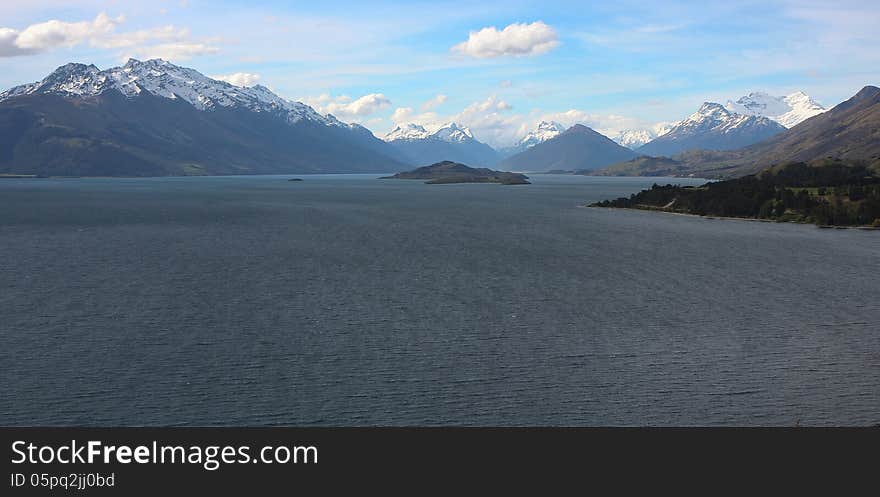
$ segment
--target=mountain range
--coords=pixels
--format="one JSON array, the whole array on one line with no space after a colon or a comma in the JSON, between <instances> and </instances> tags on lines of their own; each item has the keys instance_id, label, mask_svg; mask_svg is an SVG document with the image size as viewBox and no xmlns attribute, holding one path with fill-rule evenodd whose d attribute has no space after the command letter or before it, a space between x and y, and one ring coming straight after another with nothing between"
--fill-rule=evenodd
<instances>
[{"instance_id":1,"label":"mountain range","mask_svg":"<svg viewBox=\"0 0 880 497\"><path fill-rule=\"evenodd\" d=\"M767 137L767 133L755 132L759 126L755 126L756 122L766 127L769 132L773 126L763 121L747 122L740 116L766 117L788 129L807 119L828 110L803 92L799 91L785 96L773 96L764 92L753 92L734 101L728 100L723 107L730 113L726 115L716 110L721 104L707 102L693 115L684 121L656 126L652 129L630 129L619 132L613 139L620 144L649 155L668 155L692 149L701 149L728 150L743 147ZM642 150L638 150L678 126L679 136L666 138ZM694 126L692 121L715 122L712 126Z\"/></svg>"},{"instance_id":2,"label":"mountain range","mask_svg":"<svg viewBox=\"0 0 880 497\"><path fill-rule=\"evenodd\" d=\"M877 167L880 163L880 87L866 86L852 97L829 110L815 115L786 130L776 134L768 139L737 150L723 151L693 150L668 158L641 158L613 165L596 173L611 175L692 175L706 177L736 177L754 173L775 165L796 162L808 162L829 157L865 163Z\"/></svg>"},{"instance_id":3,"label":"mountain range","mask_svg":"<svg viewBox=\"0 0 880 497\"><path fill-rule=\"evenodd\" d=\"M330 115L322 116L305 104L285 100L263 86L241 87L210 78L192 69L180 67L159 59L144 61L130 59L124 66L101 70L93 65L65 64L39 82L18 86L0 94L0 172L43 175L136 176L262 173L353 172L377 172L403 170L409 163L398 151L359 125L343 123Z\"/></svg>"},{"instance_id":4,"label":"mountain range","mask_svg":"<svg viewBox=\"0 0 880 497\"><path fill-rule=\"evenodd\" d=\"M669 131L637 149L640 154L654 156L669 156L695 149L722 150L731 150L750 145L768 138L787 129L769 117L738 114L730 111L718 103L705 102L698 110L686 119L673 126Z\"/></svg>"},{"instance_id":5,"label":"mountain range","mask_svg":"<svg viewBox=\"0 0 880 497\"><path fill-rule=\"evenodd\" d=\"M71 63L60 67L40 81L15 87L0 93L0 173L71 176L127 176L236 174L380 172L403 171L411 166L451 160L476 166L496 166L508 170L533 172L603 169L602 174L697 174L719 176L746 174L783 161L808 160L826 156L873 161L880 157L876 88L869 85L852 98L828 111L802 91L779 97L756 91L724 105L707 101L689 118L662 129L621 131L613 140L581 124L566 128L557 122L542 121L512 146L497 150L478 140L467 126L452 122L430 128L414 123L400 125L380 140L361 125L344 123L330 114L322 115L309 106L282 98L264 86L236 86L159 59L143 61L130 59L124 66L101 70L93 65Z\"/></svg>"},{"instance_id":6,"label":"mountain range","mask_svg":"<svg viewBox=\"0 0 880 497\"><path fill-rule=\"evenodd\" d=\"M412 164L430 164L446 161L465 163L480 166L491 166L496 164L500 158L498 152L488 145L477 140L469 129L454 122L450 122L430 130L423 126L412 123L399 125L385 136L384 140L393 147Z\"/></svg>"}]
</instances>

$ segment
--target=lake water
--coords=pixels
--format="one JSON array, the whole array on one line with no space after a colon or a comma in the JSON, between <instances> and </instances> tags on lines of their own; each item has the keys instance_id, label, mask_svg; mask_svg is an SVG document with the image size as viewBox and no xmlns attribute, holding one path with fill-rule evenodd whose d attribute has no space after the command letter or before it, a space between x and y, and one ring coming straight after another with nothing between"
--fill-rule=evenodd
<instances>
[{"instance_id":1,"label":"lake water","mask_svg":"<svg viewBox=\"0 0 880 497\"><path fill-rule=\"evenodd\" d=\"M534 175L532 186L425 185L417 181L378 180L373 176L303 176L304 182L287 182L286 177L0 180L0 425L796 425L871 425L880 423L880 232L824 230L809 226L706 219L646 212L582 208L586 202L626 195L662 179Z\"/></svg>"}]
</instances>

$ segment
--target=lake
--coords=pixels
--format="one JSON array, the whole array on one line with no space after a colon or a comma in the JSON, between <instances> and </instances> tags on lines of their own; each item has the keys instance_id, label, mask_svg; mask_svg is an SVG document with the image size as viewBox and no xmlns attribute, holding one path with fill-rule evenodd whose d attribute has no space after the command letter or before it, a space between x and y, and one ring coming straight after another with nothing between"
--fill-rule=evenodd
<instances>
[{"instance_id":1,"label":"lake","mask_svg":"<svg viewBox=\"0 0 880 497\"><path fill-rule=\"evenodd\" d=\"M708 219L649 212L583 208L584 203L631 194L655 182L699 184L699 180L532 175L533 185L426 185L418 181L376 180L377 175L302 176L303 182L287 182L289 176L117 179L3 179L0 188L0 425L875 425L880 416L880 232L818 229L812 226Z\"/></svg>"}]
</instances>

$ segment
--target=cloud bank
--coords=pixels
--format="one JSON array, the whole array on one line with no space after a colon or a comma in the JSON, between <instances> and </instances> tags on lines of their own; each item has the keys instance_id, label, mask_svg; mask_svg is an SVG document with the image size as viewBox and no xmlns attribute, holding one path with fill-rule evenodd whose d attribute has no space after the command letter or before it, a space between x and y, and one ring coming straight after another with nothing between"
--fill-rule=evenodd
<instances>
[{"instance_id":1,"label":"cloud bank","mask_svg":"<svg viewBox=\"0 0 880 497\"><path fill-rule=\"evenodd\" d=\"M322 114L332 114L336 117L344 121L363 122L365 118L374 114L391 106L391 100L381 93L375 93L366 95L354 100L350 97L345 95L333 97L328 94L323 94L318 97L310 97L301 99L302 102L308 104Z\"/></svg>"},{"instance_id":2,"label":"cloud bank","mask_svg":"<svg viewBox=\"0 0 880 497\"><path fill-rule=\"evenodd\" d=\"M210 76L214 79L225 81L236 86L245 87L253 86L261 79L261 75L259 74L243 72L236 72L236 73L225 75L216 75Z\"/></svg>"},{"instance_id":3,"label":"cloud bank","mask_svg":"<svg viewBox=\"0 0 880 497\"><path fill-rule=\"evenodd\" d=\"M95 48L125 50L124 57L133 56L144 58L160 57L170 60L186 60L194 56L216 53L220 49L207 42L191 41L189 30L171 25L125 32L117 32L117 28L124 24L126 20L125 16L111 17L105 13L99 13L94 20L73 22L51 20L30 25L21 30L7 27L0 27L0 58L33 55L60 48L68 48L83 44L87 44Z\"/></svg>"}]
</instances>

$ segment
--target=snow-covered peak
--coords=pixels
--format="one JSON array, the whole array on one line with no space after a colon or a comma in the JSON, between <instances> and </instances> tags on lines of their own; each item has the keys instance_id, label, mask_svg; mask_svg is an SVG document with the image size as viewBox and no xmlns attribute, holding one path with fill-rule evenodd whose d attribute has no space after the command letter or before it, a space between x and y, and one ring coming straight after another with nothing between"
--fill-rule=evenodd
<instances>
[{"instance_id":1,"label":"snow-covered peak","mask_svg":"<svg viewBox=\"0 0 880 497\"><path fill-rule=\"evenodd\" d=\"M729 118L732 113L720 104L712 102L704 102L698 110L698 111L687 118L686 121L702 122L708 120L723 120Z\"/></svg>"},{"instance_id":2,"label":"snow-covered peak","mask_svg":"<svg viewBox=\"0 0 880 497\"><path fill-rule=\"evenodd\" d=\"M534 130L529 131L517 144L518 148L523 150L553 138L566 130L566 129L562 124L552 121L541 121Z\"/></svg>"},{"instance_id":3,"label":"snow-covered peak","mask_svg":"<svg viewBox=\"0 0 880 497\"><path fill-rule=\"evenodd\" d=\"M652 130L646 129L628 129L619 132L613 139L616 143L631 149L635 149L653 140L657 135Z\"/></svg>"},{"instance_id":4,"label":"snow-covered peak","mask_svg":"<svg viewBox=\"0 0 880 497\"><path fill-rule=\"evenodd\" d=\"M106 84L106 78L101 78L99 69L95 66L76 63L68 63L58 68L41 81L34 83L14 88L0 95L0 99L4 99L7 93L13 93L17 95L31 93L53 93L71 96L93 94L103 91ZM15 96L11 94L7 96Z\"/></svg>"},{"instance_id":5,"label":"snow-covered peak","mask_svg":"<svg viewBox=\"0 0 880 497\"><path fill-rule=\"evenodd\" d=\"M115 90L130 98L146 93L164 98L184 100L199 110L209 110L224 107L245 108L255 112L271 112L284 116L291 124L304 119L328 125L350 127L334 118L322 116L308 105L284 99L264 86L240 87L208 77L193 69L177 66L161 59L142 61L130 58L124 66L101 70L93 65L67 64L58 68L40 82L19 86L0 94L0 101L19 95L38 93L56 94L68 97L86 97L99 95L109 90Z\"/></svg>"},{"instance_id":6,"label":"snow-covered peak","mask_svg":"<svg viewBox=\"0 0 880 497\"><path fill-rule=\"evenodd\" d=\"M678 122L659 122L649 128L627 129L620 131L616 136L612 138L616 143L634 150L646 144L655 139L668 133L681 123ZM710 114L715 110L714 106L706 111Z\"/></svg>"},{"instance_id":7,"label":"snow-covered peak","mask_svg":"<svg viewBox=\"0 0 880 497\"><path fill-rule=\"evenodd\" d=\"M783 100L784 97L776 97L764 92L751 92L748 95L741 97L735 102L729 100L725 106L730 111L742 114L768 116L781 114L790 110Z\"/></svg>"},{"instance_id":8,"label":"snow-covered peak","mask_svg":"<svg viewBox=\"0 0 880 497\"><path fill-rule=\"evenodd\" d=\"M755 117L735 113L728 110L720 104L713 102L704 102L698 110L687 118L675 126L670 132L685 132L689 133L713 130L725 132L750 123L756 119Z\"/></svg>"},{"instance_id":9,"label":"snow-covered peak","mask_svg":"<svg viewBox=\"0 0 880 497\"><path fill-rule=\"evenodd\" d=\"M661 136L668 136L668 140L676 140L685 137L697 136L707 132L712 134L738 132L745 130L783 129L782 125L766 117L760 116L739 114L731 111L720 104L713 102L704 102L698 110L686 119L674 125L668 132Z\"/></svg>"},{"instance_id":10,"label":"snow-covered peak","mask_svg":"<svg viewBox=\"0 0 880 497\"><path fill-rule=\"evenodd\" d=\"M475 138L469 128L461 126L454 122L450 122L442 125L433 132L432 135L436 139L452 143L458 143L470 141Z\"/></svg>"},{"instance_id":11,"label":"snow-covered peak","mask_svg":"<svg viewBox=\"0 0 880 497\"><path fill-rule=\"evenodd\" d=\"M427 138L430 134L425 127L414 123L406 123L395 127L392 131L386 134L384 138L385 141L404 140L418 140Z\"/></svg>"},{"instance_id":12,"label":"snow-covered peak","mask_svg":"<svg viewBox=\"0 0 880 497\"><path fill-rule=\"evenodd\" d=\"M427 139L443 141L453 143L462 143L471 141L475 139L470 129L453 122L449 122L441 125L428 128L419 124L411 123L403 124L396 127L384 137L384 141L407 140L423 140Z\"/></svg>"},{"instance_id":13,"label":"snow-covered peak","mask_svg":"<svg viewBox=\"0 0 880 497\"><path fill-rule=\"evenodd\" d=\"M767 117L789 128L794 126L807 119L825 111L824 107L801 90L785 96L774 96L764 92L753 92L734 101L728 101L725 106L728 110L741 114Z\"/></svg>"}]
</instances>

